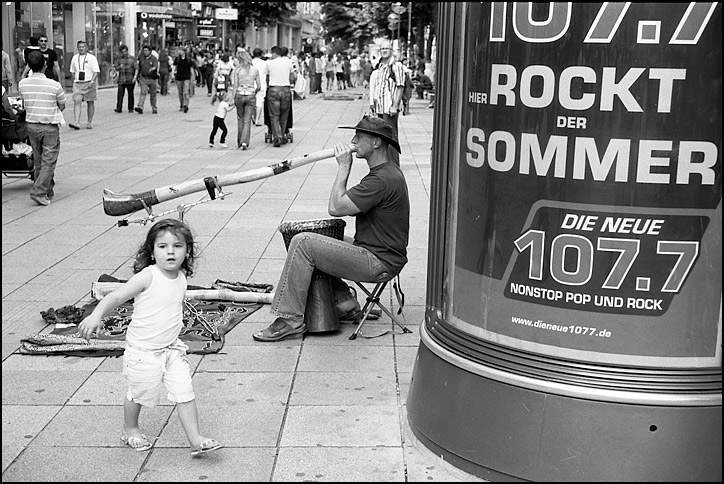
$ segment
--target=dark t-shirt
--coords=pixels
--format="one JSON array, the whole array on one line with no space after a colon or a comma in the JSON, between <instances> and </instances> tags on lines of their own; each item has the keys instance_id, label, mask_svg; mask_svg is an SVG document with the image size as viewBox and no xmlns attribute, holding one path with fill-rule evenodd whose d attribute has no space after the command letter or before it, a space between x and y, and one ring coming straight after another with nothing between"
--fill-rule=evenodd
<instances>
[{"instance_id":1,"label":"dark t-shirt","mask_svg":"<svg viewBox=\"0 0 724 484\"><path fill-rule=\"evenodd\" d=\"M359 183L347 191L348 198L362 211L356 215L354 243L371 251L385 264L391 274L395 275L399 273L407 262L406 251L409 235L410 202L406 182L401 169L391 161L373 168Z\"/></svg>"},{"instance_id":2,"label":"dark t-shirt","mask_svg":"<svg viewBox=\"0 0 724 484\"><path fill-rule=\"evenodd\" d=\"M167 52L162 52L160 53L159 54L159 72L164 73L168 73L169 71L169 63L170 57Z\"/></svg>"},{"instance_id":3,"label":"dark t-shirt","mask_svg":"<svg viewBox=\"0 0 724 484\"><path fill-rule=\"evenodd\" d=\"M54 50L50 48L43 52L43 51L36 47L29 47L24 50L24 58L27 65L27 55L34 50L40 51L43 55L45 59L45 64L44 71L47 78L53 79L57 81L59 80L55 74L53 67L58 60L57 54Z\"/></svg>"},{"instance_id":4,"label":"dark t-shirt","mask_svg":"<svg viewBox=\"0 0 724 484\"><path fill-rule=\"evenodd\" d=\"M177 57L174 62L176 70L175 77L176 80L187 80L191 79L191 74L192 62L189 57L182 59L181 57Z\"/></svg>"}]
</instances>

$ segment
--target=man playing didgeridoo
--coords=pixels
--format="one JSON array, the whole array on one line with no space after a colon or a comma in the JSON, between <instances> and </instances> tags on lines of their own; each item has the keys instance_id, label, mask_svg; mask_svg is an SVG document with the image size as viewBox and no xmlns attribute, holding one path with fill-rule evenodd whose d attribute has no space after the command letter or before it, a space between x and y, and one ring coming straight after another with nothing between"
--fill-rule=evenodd
<instances>
[{"instance_id":1,"label":"man playing didgeridoo","mask_svg":"<svg viewBox=\"0 0 724 484\"><path fill-rule=\"evenodd\" d=\"M338 240L329 236L307 232L298 233L291 239L284 267L270 308L277 317L269 327L252 335L256 341L279 341L291 335L303 334L306 330L304 311L314 268L331 276L336 301L343 294L349 294L349 288L342 279L373 283L387 281L395 277L407 262L406 249L408 243L410 207L406 180L399 166L389 158L388 145L400 152L398 140L391 126L381 118L365 117L355 126L342 128L356 130L351 142L356 149L356 157L366 160L369 171L358 184L348 189L347 185L352 165L352 152L347 144L337 144L334 149L338 170L329 198L328 211L331 216L356 216L354 239ZM337 307L338 312L359 310L359 303L355 299L346 301L349 307Z\"/></svg>"}]
</instances>

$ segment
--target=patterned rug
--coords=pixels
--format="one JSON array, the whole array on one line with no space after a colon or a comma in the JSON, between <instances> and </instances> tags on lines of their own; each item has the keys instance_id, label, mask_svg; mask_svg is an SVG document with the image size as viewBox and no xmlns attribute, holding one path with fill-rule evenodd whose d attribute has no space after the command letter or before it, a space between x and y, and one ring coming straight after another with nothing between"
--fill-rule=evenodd
<instances>
[{"instance_id":1,"label":"patterned rug","mask_svg":"<svg viewBox=\"0 0 724 484\"><path fill-rule=\"evenodd\" d=\"M103 328L99 337L86 340L78 335L77 326L85 316L90 315L99 302L95 297L89 303L81 307L68 305L58 309L50 308L46 311L41 311L41 315L46 322L55 326L52 332L31 334L22 339L18 353L42 355L90 356L119 356L123 354L126 330L130 321L133 305L131 300L116 308L103 319ZM207 354L219 352L224 345L225 337L238 323L260 308L264 304L213 300L187 299L184 304L183 327L179 337L189 347L188 354ZM189 290L224 288L240 292L272 293L273 285L251 283L229 282L217 279L211 288L188 285ZM104 274L99 278L99 282L126 282Z\"/></svg>"}]
</instances>

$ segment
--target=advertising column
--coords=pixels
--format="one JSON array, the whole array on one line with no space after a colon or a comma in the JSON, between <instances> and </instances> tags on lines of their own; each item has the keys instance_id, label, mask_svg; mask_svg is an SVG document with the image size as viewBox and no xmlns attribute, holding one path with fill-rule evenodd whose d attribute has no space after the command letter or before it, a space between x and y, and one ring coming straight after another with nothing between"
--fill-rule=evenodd
<instances>
[{"instance_id":1,"label":"advertising column","mask_svg":"<svg viewBox=\"0 0 724 484\"><path fill-rule=\"evenodd\" d=\"M688 441L689 448L706 448L705 456L721 461L722 129L722 5L717 3L492 3L458 5L455 33L439 39L459 55L444 77L454 84L447 98L438 95L436 109L449 109L459 131L443 140L448 185L445 201L431 210L444 212L445 244L430 257L441 263L439 295L428 295L428 311L408 404L413 429L432 444L450 450L461 458L504 475L532 479L658 479L661 471L677 465L683 479L694 466L703 478L721 476L721 463L709 465L672 442ZM566 447L576 455L590 451L588 468L579 461L564 461ZM638 462L635 470L608 458L627 453ZM680 426L693 420L703 433L692 439ZM429 423L452 409L456 408L444 423ZM666 442L671 446L662 455L650 451ZM528 412L523 419L516 410L528 400ZM597 429L609 433L610 442L601 442ZM633 417L638 411L647 414L640 422ZM436 396L432 387L453 395ZM516 450L519 462L504 454ZM449 365L466 369L460 376ZM456 445L471 451L466 458ZM443 374L446 386L435 384ZM477 420L484 414L496 421ZM477 401L460 402L465 395Z\"/></svg>"}]
</instances>

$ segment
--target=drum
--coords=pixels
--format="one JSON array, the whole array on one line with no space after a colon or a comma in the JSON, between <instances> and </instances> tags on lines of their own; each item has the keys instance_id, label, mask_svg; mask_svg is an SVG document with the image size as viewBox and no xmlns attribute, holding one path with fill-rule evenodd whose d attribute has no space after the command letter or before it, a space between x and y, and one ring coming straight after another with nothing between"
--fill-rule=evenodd
<instances>
[{"instance_id":1,"label":"drum","mask_svg":"<svg viewBox=\"0 0 724 484\"><path fill-rule=\"evenodd\" d=\"M347 223L342 219L334 218L332 219L322 219L284 222L280 224L279 229L283 237L285 245L288 251L291 240L296 234L304 232L311 232L329 236L337 239L342 240L344 236L344 229Z\"/></svg>"},{"instance_id":2,"label":"drum","mask_svg":"<svg viewBox=\"0 0 724 484\"><path fill-rule=\"evenodd\" d=\"M341 328L336 312L330 275L314 269L305 308L305 314L304 321L307 326L307 333L335 331ZM297 221L285 222L279 225L279 230L282 234L287 251L294 235L304 232L313 232L342 240L344 236L345 221L341 219L321 219L317 220Z\"/></svg>"}]
</instances>

